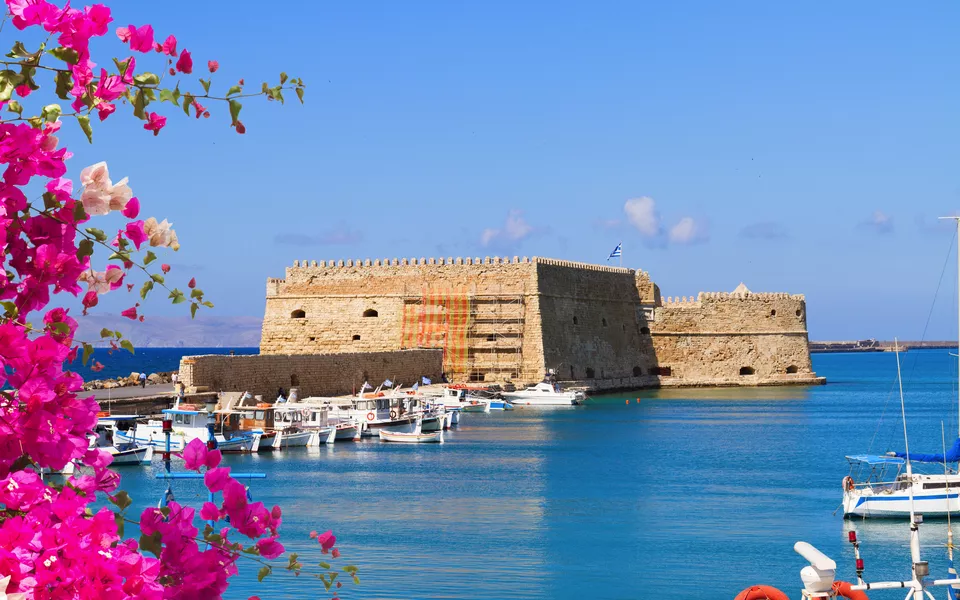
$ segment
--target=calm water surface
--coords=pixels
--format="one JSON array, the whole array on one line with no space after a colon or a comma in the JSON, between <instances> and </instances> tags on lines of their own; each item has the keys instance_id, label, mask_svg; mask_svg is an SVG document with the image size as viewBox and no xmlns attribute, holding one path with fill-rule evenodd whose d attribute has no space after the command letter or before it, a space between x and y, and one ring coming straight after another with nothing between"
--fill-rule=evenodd
<instances>
[{"instance_id":1,"label":"calm water surface","mask_svg":"<svg viewBox=\"0 0 960 600\"><path fill-rule=\"evenodd\" d=\"M806 388L675 390L624 394L598 397L587 407L468 415L443 445L388 445L373 441L277 454L228 457L235 471L263 471L269 479L252 483L253 499L284 506L283 541L308 564L322 559L307 537L310 529L334 529L345 560L361 567L361 586L344 588L343 598L730 598L749 584L767 582L799 598L799 571L806 563L791 550L795 540L808 540L837 561L842 579L854 579L852 552L845 538L848 527L856 527L862 541L868 579L901 578L909 573L908 530L902 523L846 522L833 512L840 502L842 478L848 471L843 455L902 448L893 354L815 355L814 370L830 379L829 385ZM940 451L940 421L945 422L949 442L957 430L956 365L945 351L916 351L903 355L909 431L915 451ZM241 563L242 574L231 588L231 597L312 597L309 579L295 579L281 572L258 585L255 565ZM141 504L156 503L164 486L153 479L153 468L123 468L124 485ZM945 523L928 522L921 528L924 558L930 561L932 574L945 576ZM174 489L180 501L203 502L201 486L178 482ZM871 592L871 598L902 598L903 592Z\"/></svg>"}]
</instances>

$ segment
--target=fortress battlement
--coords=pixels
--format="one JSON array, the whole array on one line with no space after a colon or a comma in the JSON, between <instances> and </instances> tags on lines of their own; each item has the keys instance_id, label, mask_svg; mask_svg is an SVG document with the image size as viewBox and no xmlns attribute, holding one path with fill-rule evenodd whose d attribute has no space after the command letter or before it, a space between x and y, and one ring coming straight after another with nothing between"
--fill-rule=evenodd
<instances>
[{"instance_id":1,"label":"fortress battlement","mask_svg":"<svg viewBox=\"0 0 960 600\"><path fill-rule=\"evenodd\" d=\"M539 257L511 257L487 256L483 258L475 257L403 258L364 259L314 260L295 260L292 267L287 270L347 268L423 266L476 266L534 264L558 266L593 271L613 273L631 274L635 273L634 269Z\"/></svg>"}]
</instances>

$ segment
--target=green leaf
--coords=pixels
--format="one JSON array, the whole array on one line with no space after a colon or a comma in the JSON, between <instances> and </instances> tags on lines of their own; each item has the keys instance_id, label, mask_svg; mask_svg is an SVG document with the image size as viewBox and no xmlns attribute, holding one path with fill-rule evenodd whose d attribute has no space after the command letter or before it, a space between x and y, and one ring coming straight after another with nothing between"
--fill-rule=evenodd
<instances>
[{"instance_id":1,"label":"green leaf","mask_svg":"<svg viewBox=\"0 0 960 600\"><path fill-rule=\"evenodd\" d=\"M92 346L88 343L84 342L83 347L82 358L81 358L83 366L85 366L88 364L90 356L91 356L94 350Z\"/></svg>"},{"instance_id":2,"label":"green leaf","mask_svg":"<svg viewBox=\"0 0 960 600\"><path fill-rule=\"evenodd\" d=\"M285 83L287 81L288 77L286 73L285 72L281 72L280 75L280 81L281 85Z\"/></svg>"},{"instance_id":3,"label":"green leaf","mask_svg":"<svg viewBox=\"0 0 960 600\"><path fill-rule=\"evenodd\" d=\"M93 255L94 249L94 245L93 240L85 239L80 241L78 245L77 257L81 262L83 258Z\"/></svg>"},{"instance_id":4,"label":"green leaf","mask_svg":"<svg viewBox=\"0 0 960 600\"><path fill-rule=\"evenodd\" d=\"M7 110L10 112L15 113L22 116L23 107L19 102L15 100L11 100L7 105Z\"/></svg>"},{"instance_id":5,"label":"green leaf","mask_svg":"<svg viewBox=\"0 0 960 600\"><path fill-rule=\"evenodd\" d=\"M159 84L160 80L159 76L153 73L148 72L144 72L134 77L134 82L138 84L146 86L155 85Z\"/></svg>"},{"instance_id":6,"label":"green leaf","mask_svg":"<svg viewBox=\"0 0 960 600\"><path fill-rule=\"evenodd\" d=\"M238 85L234 85L227 91L226 96L230 96L234 94L238 94L242 92L242 87Z\"/></svg>"},{"instance_id":7,"label":"green leaf","mask_svg":"<svg viewBox=\"0 0 960 600\"><path fill-rule=\"evenodd\" d=\"M73 65L77 64L79 59L79 55L77 51L73 49L64 47L61 46L48 51L52 55L56 58L62 60L68 64Z\"/></svg>"},{"instance_id":8,"label":"green leaf","mask_svg":"<svg viewBox=\"0 0 960 600\"><path fill-rule=\"evenodd\" d=\"M107 240L107 236L102 230L95 228L85 228L86 233L91 235L98 241L102 242Z\"/></svg>"},{"instance_id":9,"label":"green leaf","mask_svg":"<svg viewBox=\"0 0 960 600\"><path fill-rule=\"evenodd\" d=\"M108 497L109 501L113 504L117 506L120 510L124 510L128 507L132 505L133 502L127 491L122 490L112 497Z\"/></svg>"},{"instance_id":10,"label":"green leaf","mask_svg":"<svg viewBox=\"0 0 960 600\"><path fill-rule=\"evenodd\" d=\"M100 332L100 336L102 339L105 338L110 338L114 337L114 332L106 328L102 328Z\"/></svg>"},{"instance_id":11,"label":"green leaf","mask_svg":"<svg viewBox=\"0 0 960 600\"><path fill-rule=\"evenodd\" d=\"M85 115L77 115L77 120L82 130L85 134L87 138L89 143L92 143L92 128L90 124L90 120L89 116Z\"/></svg>"},{"instance_id":12,"label":"green leaf","mask_svg":"<svg viewBox=\"0 0 960 600\"><path fill-rule=\"evenodd\" d=\"M357 566L349 565L342 568L342 571L352 574L356 573L359 570Z\"/></svg>"},{"instance_id":13,"label":"green leaf","mask_svg":"<svg viewBox=\"0 0 960 600\"><path fill-rule=\"evenodd\" d=\"M180 290L176 288L170 292L168 298L172 299L172 304L177 304L182 303L186 301L186 297Z\"/></svg>"},{"instance_id":14,"label":"green leaf","mask_svg":"<svg viewBox=\"0 0 960 600\"><path fill-rule=\"evenodd\" d=\"M209 79L207 80L200 78L199 80L206 93L209 93L209 89L211 84L211 82Z\"/></svg>"},{"instance_id":15,"label":"green leaf","mask_svg":"<svg viewBox=\"0 0 960 600\"><path fill-rule=\"evenodd\" d=\"M271 572L271 568L267 566L263 566L258 572L257 576L258 582L262 582L264 578L266 578Z\"/></svg>"},{"instance_id":16,"label":"green leaf","mask_svg":"<svg viewBox=\"0 0 960 600\"><path fill-rule=\"evenodd\" d=\"M156 282L162 284L164 284L165 281L163 276L159 274L151 274L151 279Z\"/></svg>"},{"instance_id":17,"label":"green leaf","mask_svg":"<svg viewBox=\"0 0 960 600\"><path fill-rule=\"evenodd\" d=\"M201 298L203 294L202 290L198 288L196 288L191 291L191 298Z\"/></svg>"},{"instance_id":18,"label":"green leaf","mask_svg":"<svg viewBox=\"0 0 960 600\"><path fill-rule=\"evenodd\" d=\"M176 92L176 90L162 89L159 97L161 102L167 101L179 106L179 96Z\"/></svg>"},{"instance_id":19,"label":"green leaf","mask_svg":"<svg viewBox=\"0 0 960 600\"><path fill-rule=\"evenodd\" d=\"M41 115L44 120L49 123L55 122L60 116L62 112L62 107L58 104L50 104L45 106L44 106L41 112Z\"/></svg>"},{"instance_id":20,"label":"green leaf","mask_svg":"<svg viewBox=\"0 0 960 600\"><path fill-rule=\"evenodd\" d=\"M117 67L119 73L122 78L125 75L129 66L132 57L125 60L121 61L116 58L112 59Z\"/></svg>"},{"instance_id":21,"label":"green leaf","mask_svg":"<svg viewBox=\"0 0 960 600\"><path fill-rule=\"evenodd\" d=\"M149 536L145 535L141 535L139 542L139 547L141 551L150 552L159 558L162 551L162 546L161 541L162 537L160 531L156 531Z\"/></svg>"},{"instance_id":22,"label":"green leaf","mask_svg":"<svg viewBox=\"0 0 960 600\"><path fill-rule=\"evenodd\" d=\"M265 94L266 94L270 91L269 85L265 82L263 82L262 85L261 92Z\"/></svg>"},{"instance_id":23,"label":"green leaf","mask_svg":"<svg viewBox=\"0 0 960 600\"><path fill-rule=\"evenodd\" d=\"M157 257L153 251L147 251L143 261L144 262L144 266L148 265L152 262L157 259Z\"/></svg>"},{"instance_id":24,"label":"green leaf","mask_svg":"<svg viewBox=\"0 0 960 600\"><path fill-rule=\"evenodd\" d=\"M33 53L31 53L27 50L22 42L16 41L13 47L11 52L7 54L8 57L13 58L19 57L24 58L33 56Z\"/></svg>"},{"instance_id":25,"label":"green leaf","mask_svg":"<svg viewBox=\"0 0 960 600\"><path fill-rule=\"evenodd\" d=\"M332 566L328 563L324 562L320 562L319 565L322 568L326 570L329 570L331 567Z\"/></svg>"},{"instance_id":26,"label":"green leaf","mask_svg":"<svg viewBox=\"0 0 960 600\"><path fill-rule=\"evenodd\" d=\"M45 210L50 210L58 208L62 205L60 203L56 198L55 194L51 192L44 192L42 195Z\"/></svg>"},{"instance_id":27,"label":"green leaf","mask_svg":"<svg viewBox=\"0 0 960 600\"><path fill-rule=\"evenodd\" d=\"M190 116L190 108L194 101L194 97L188 93L183 96L184 100L183 109L184 113L188 116Z\"/></svg>"},{"instance_id":28,"label":"green leaf","mask_svg":"<svg viewBox=\"0 0 960 600\"><path fill-rule=\"evenodd\" d=\"M120 344L121 348L122 348L126 350L132 354L135 354L134 347L132 343L128 340L121 340Z\"/></svg>"},{"instance_id":29,"label":"green leaf","mask_svg":"<svg viewBox=\"0 0 960 600\"><path fill-rule=\"evenodd\" d=\"M242 108L242 104L238 101L232 98L229 102L230 113L233 125L237 124L239 114Z\"/></svg>"},{"instance_id":30,"label":"green leaf","mask_svg":"<svg viewBox=\"0 0 960 600\"><path fill-rule=\"evenodd\" d=\"M304 93L304 89L300 87L297 87L295 91L298 98L302 105L304 103L303 99Z\"/></svg>"},{"instance_id":31,"label":"green leaf","mask_svg":"<svg viewBox=\"0 0 960 600\"><path fill-rule=\"evenodd\" d=\"M58 97L63 100L69 100L71 97L69 93L73 86L72 74L67 71L62 71L57 73L55 78L56 86L55 92Z\"/></svg>"},{"instance_id":32,"label":"green leaf","mask_svg":"<svg viewBox=\"0 0 960 600\"><path fill-rule=\"evenodd\" d=\"M133 114L142 120L146 120L145 109L147 102L144 95L143 90L138 90L133 102L134 108Z\"/></svg>"},{"instance_id":33,"label":"green leaf","mask_svg":"<svg viewBox=\"0 0 960 600\"><path fill-rule=\"evenodd\" d=\"M114 518L118 536L121 538L124 536L124 530L125 522L122 514L118 512L114 514Z\"/></svg>"},{"instance_id":34,"label":"green leaf","mask_svg":"<svg viewBox=\"0 0 960 600\"><path fill-rule=\"evenodd\" d=\"M214 308L214 304L212 302L208 301L203 301L201 304L206 307L211 309Z\"/></svg>"},{"instance_id":35,"label":"green leaf","mask_svg":"<svg viewBox=\"0 0 960 600\"><path fill-rule=\"evenodd\" d=\"M199 307L199 305L195 303L191 303L190 307L191 317L191 318L195 318L196 313Z\"/></svg>"},{"instance_id":36,"label":"green leaf","mask_svg":"<svg viewBox=\"0 0 960 600\"><path fill-rule=\"evenodd\" d=\"M145 300L147 295L149 291L153 289L155 283L151 280L147 280L143 285L140 291L141 298Z\"/></svg>"},{"instance_id":37,"label":"green leaf","mask_svg":"<svg viewBox=\"0 0 960 600\"><path fill-rule=\"evenodd\" d=\"M76 201L73 208L73 216L75 222L80 222L86 219L87 217L86 213L83 206L82 202Z\"/></svg>"},{"instance_id":38,"label":"green leaf","mask_svg":"<svg viewBox=\"0 0 960 600\"><path fill-rule=\"evenodd\" d=\"M18 313L18 308L14 302L10 301L2 301L0 304L4 309L6 316L11 317L15 317Z\"/></svg>"},{"instance_id":39,"label":"green leaf","mask_svg":"<svg viewBox=\"0 0 960 600\"><path fill-rule=\"evenodd\" d=\"M68 323L62 322L54 322L49 325L50 328L55 334L65 336L70 333L70 327Z\"/></svg>"}]
</instances>

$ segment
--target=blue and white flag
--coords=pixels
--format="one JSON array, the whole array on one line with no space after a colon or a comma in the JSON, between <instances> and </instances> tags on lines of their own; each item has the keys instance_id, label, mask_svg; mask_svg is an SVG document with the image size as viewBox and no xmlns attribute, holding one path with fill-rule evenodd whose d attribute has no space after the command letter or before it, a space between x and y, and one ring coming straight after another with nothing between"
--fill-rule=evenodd
<instances>
[{"instance_id":1,"label":"blue and white flag","mask_svg":"<svg viewBox=\"0 0 960 600\"><path fill-rule=\"evenodd\" d=\"M415 391L418 390L419 386L419 382L418 382L414 384L411 389Z\"/></svg>"},{"instance_id":2,"label":"blue and white flag","mask_svg":"<svg viewBox=\"0 0 960 600\"><path fill-rule=\"evenodd\" d=\"M424 385L430 385L432 382L432 380L424 376L423 378L422 376L422 381Z\"/></svg>"},{"instance_id":3,"label":"blue and white flag","mask_svg":"<svg viewBox=\"0 0 960 600\"><path fill-rule=\"evenodd\" d=\"M385 387L391 387L393 386L393 382L391 380L387 379L383 382L382 386Z\"/></svg>"},{"instance_id":4,"label":"blue and white flag","mask_svg":"<svg viewBox=\"0 0 960 600\"><path fill-rule=\"evenodd\" d=\"M622 242L620 242L616 247L610 254L607 260L611 259L612 258L617 258L622 256Z\"/></svg>"},{"instance_id":5,"label":"blue and white flag","mask_svg":"<svg viewBox=\"0 0 960 600\"><path fill-rule=\"evenodd\" d=\"M361 388L361 391L364 391L369 389L373 389L373 387L368 383L370 382L365 381Z\"/></svg>"}]
</instances>

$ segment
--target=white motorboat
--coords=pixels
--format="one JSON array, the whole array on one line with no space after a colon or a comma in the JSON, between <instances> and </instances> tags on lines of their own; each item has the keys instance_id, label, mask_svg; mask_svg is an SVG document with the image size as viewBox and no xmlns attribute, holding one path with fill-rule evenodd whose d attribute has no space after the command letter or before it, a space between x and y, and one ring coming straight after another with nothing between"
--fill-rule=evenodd
<instances>
[{"instance_id":1,"label":"white motorboat","mask_svg":"<svg viewBox=\"0 0 960 600\"><path fill-rule=\"evenodd\" d=\"M113 446L101 447L112 454L113 460L110 466L121 465L136 465L151 464L154 453L154 447L149 445L135 447L125 450L120 450Z\"/></svg>"},{"instance_id":2,"label":"white motorboat","mask_svg":"<svg viewBox=\"0 0 960 600\"><path fill-rule=\"evenodd\" d=\"M538 406L568 406L582 404L586 398L582 391L563 391L558 384L553 384L545 381L524 390L502 393L503 398L513 405Z\"/></svg>"},{"instance_id":3,"label":"white motorboat","mask_svg":"<svg viewBox=\"0 0 960 600\"><path fill-rule=\"evenodd\" d=\"M380 429L378 433L381 440L387 442L410 443L443 443L443 433L442 429L434 432L422 432L421 423L419 419L413 432L400 431L396 431L388 429Z\"/></svg>"},{"instance_id":4,"label":"white motorboat","mask_svg":"<svg viewBox=\"0 0 960 600\"><path fill-rule=\"evenodd\" d=\"M128 432L136 426L136 420L142 417L138 415L110 415L101 413L94 431L95 435L90 435L90 448L98 447L107 451L113 456L112 465L132 465L151 464L153 455L153 446L148 444L140 445L133 443L124 443L117 438L117 432Z\"/></svg>"}]
</instances>

